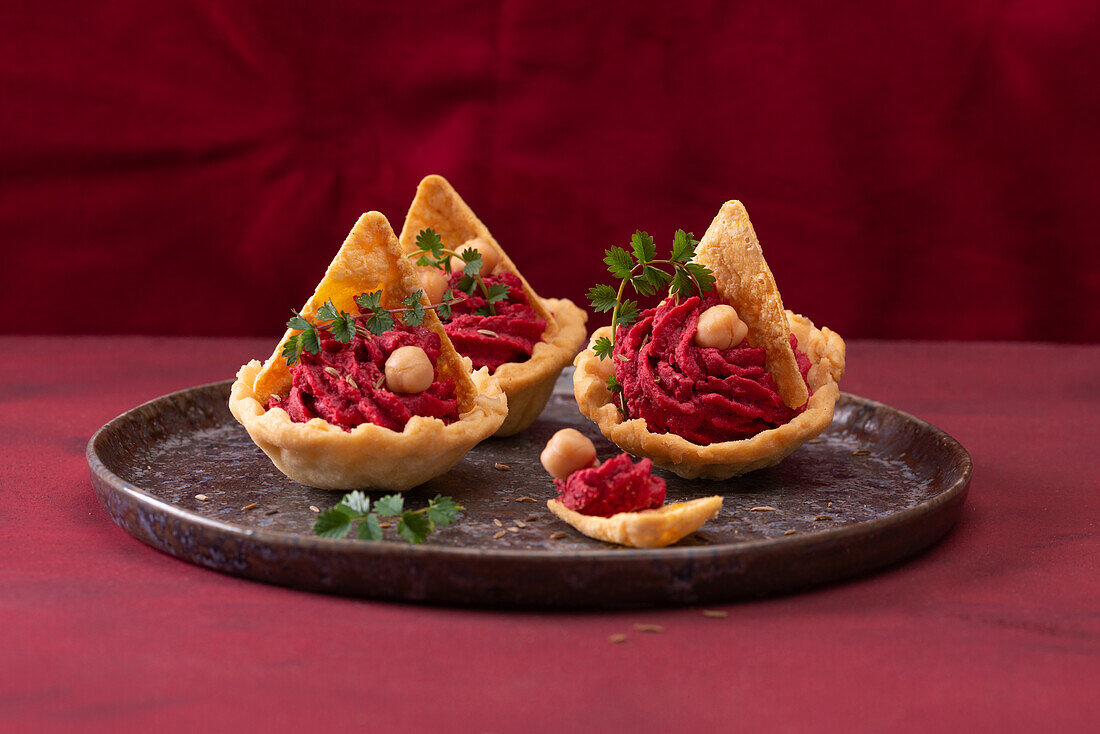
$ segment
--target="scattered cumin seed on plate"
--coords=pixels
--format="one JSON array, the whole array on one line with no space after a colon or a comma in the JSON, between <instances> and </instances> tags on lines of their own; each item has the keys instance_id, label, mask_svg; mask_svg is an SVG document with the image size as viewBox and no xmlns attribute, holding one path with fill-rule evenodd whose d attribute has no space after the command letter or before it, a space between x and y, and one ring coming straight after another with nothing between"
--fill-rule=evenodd
<instances>
[{"instance_id":1,"label":"scattered cumin seed on plate","mask_svg":"<svg viewBox=\"0 0 1100 734\"><path fill-rule=\"evenodd\" d=\"M201 501L205 501L209 498L204 494L197 494L194 496L196 500Z\"/></svg>"},{"instance_id":2,"label":"scattered cumin seed on plate","mask_svg":"<svg viewBox=\"0 0 1100 734\"><path fill-rule=\"evenodd\" d=\"M515 520L514 523L517 527L522 528L526 528L526 524L523 521L519 520Z\"/></svg>"},{"instance_id":3,"label":"scattered cumin seed on plate","mask_svg":"<svg viewBox=\"0 0 1100 734\"><path fill-rule=\"evenodd\" d=\"M779 511L777 508L770 506L757 506L750 508L750 512Z\"/></svg>"},{"instance_id":4,"label":"scattered cumin seed on plate","mask_svg":"<svg viewBox=\"0 0 1100 734\"><path fill-rule=\"evenodd\" d=\"M519 533L519 528L515 527L509 527L505 529L509 532L515 533Z\"/></svg>"},{"instance_id":5,"label":"scattered cumin seed on plate","mask_svg":"<svg viewBox=\"0 0 1100 734\"><path fill-rule=\"evenodd\" d=\"M796 533L796 530L792 528L793 529L789 529L784 532L784 535L791 535Z\"/></svg>"},{"instance_id":6,"label":"scattered cumin seed on plate","mask_svg":"<svg viewBox=\"0 0 1100 734\"><path fill-rule=\"evenodd\" d=\"M247 505L246 505L241 508L242 510L246 511L254 509L258 507L258 503L251 503Z\"/></svg>"},{"instance_id":7,"label":"scattered cumin seed on plate","mask_svg":"<svg viewBox=\"0 0 1100 734\"><path fill-rule=\"evenodd\" d=\"M619 644L623 643L627 641L627 635L622 633L616 633L608 636L608 641L613 644Z\"/></svg>"},{"instance_id":8,"label":"scattered cumin seed on plate","mask_svg":"<svg viewBox=\"0 0 1100 734\"><path fill-rule=\"evenodd\" d=\"M871 454L871 451L867 449L859 449L852 452L852 456L863 456Z\"/></svg>"},{"instance_id":9,"label":"scattered cumin seed on plate","mask_svg":"<svg viewBox=\"0 0 1100 734\"><path fill-rule=\"evenodd\" d=\"M645 624L636 623L633 626L636 631L644 633L661 633L664 629L662 625L656 624Z\"/></svg>"},{"instance_id":10,"label":"scattered cumin seed on plate","mask_svg":"<svg viewBox=\"0 0 1100 734\"><path fill-rule=\"evenodd\" d=\"M501 471L510 471L510 465L496 462L494 464L494 469Z\"/></svg>"},{"instance_id":11,"label":"scattered cumin seed on plate","mask_svg":"<svg viewBox=\"0 0 1100 734\"><path fill-rule=\"evenodd\" d=\"M320 510L317 506L313 505L309 505L309 510L315 513L319 513L321 511Z\"/></svg>"},{"instance_id":12,"label":"scattered cumin seed on plate","mask_svg":"<svg viewBox=\"0 0 1100 734\"><path fill-rule=\"evenodd\" d=\"M701 611L704 617L713 618L725 618L729 615L726 611L720 610L712 610L709 609Z\"/></svg>"},{"instance_id":13,"label":"scattered cumin seed on plate","mask_svg":"<svg viewBox=\"0 0 1100 734\"><path fill-rule=\"evenodd\" d=\"M513 501L520 502L538 502L535 498L525 496L516 499Z\"/></svg>"},{"instance_id":14,"label":"scattered cumin seed on plate","mask_svg":"<svg viewBox=\"0 0 1100 734\"><path fill-rule=\"evenodd\" d=\"M266 516L277 514L280 511L277 509L270 509L262 513Z\"/></svg>"},{"instance_id":15,"label":"scattered cumin seed on plate","mask_svg":"<svg viewBox=\"0 0 1100 734\"><path fill-rule=\"evenodd\" d=\"M494 518L492 522L495 526L499 527L503 527L503 523L498 518Z\"/></svg>"},{"instance_id":16,"label":"scattered cumin seed on plate","mask_svg":"<svg viewBox=\"0 0 1100 734\"><path fill-rule=\"evenodd\" d=\"M567 537L567 533L563 532L556 532L549 535L550 539L561 539Z\"/></svg>"},{"instance_id":17,"label":"scattered cumin seed on plate","mask_svg":"<svg viewBox=\"0 0 1100 734\"><path fill-rule=\"evenodd\" d=\"M505 536L507 534L503 530L496 533L491 537L494 539L499 539Z\"/></svg>"},{"instance_id":18,"label":"scattered cumin seed on plate","mask_svg":"<svg viewBox=\"0 0 1100 734\"><path fill-rule=\"evenodd\" d=\"M526 518L526 522L530 523L531 522L535 522L539 520L538 516L533 515Z\"/></svg>"},{"instance_id":19,"label":"scattered cumin seed on plate","mask_svg":"<svg viewBox=\"0 0 1100 734\"><path fill-rule=\"evenodd\" d=\"M830 521L835 519L828 515L823 514L815 516L814 521Z\"/></svg>"},{"instance_id":20,"label":"scattered cumin seed on plate","mask_svg":"<svg viewBox=\"0 0 1100 734\"><path fill-rule=\"evenodd\" d=\"M833 502L831 501L830 500L827 504L827 507L831 508L833 506Z\"/></svg>"}]
</instances>

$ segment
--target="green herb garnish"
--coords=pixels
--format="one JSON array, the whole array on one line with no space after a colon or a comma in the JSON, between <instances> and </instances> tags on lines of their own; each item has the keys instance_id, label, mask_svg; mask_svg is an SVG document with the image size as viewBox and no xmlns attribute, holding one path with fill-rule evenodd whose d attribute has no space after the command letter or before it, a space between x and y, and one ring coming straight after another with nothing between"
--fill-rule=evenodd
<instances>
[{"instance_id":1,"label":"green herb garnish","mask_svg":"<svg viewBox=\"0 0 1100 734\"><path fill-rule=\"evenodd\" d=\"M419 231L415 243L418 250L409 254L408 258L415 258L416 265L435 268L447 273L451 273L451 257L457 258L465 263L458 284L459 290L470 296L479 289L487 302L487 306L476 309L476 313L487 316L496 315L494 304L509 297L511 291L507 285L500 283L487 286L481 276L483 264L481 253L471 247L465 249L460 253L445 247L439 234L430 228ZM450 310L448 306L446 317L440 312L440 318L449 318ZM446 295L444 301L450 300Z\"/></svg>"},{"instance_id":2,"label":"green herb garnish","mask_svg":"<svg viewBox=\"0 0 1100 734\"><path fill-rule=\"evenodd\" d=\"M600 336L592 344L593 351L601 360L613 358L614 341L618 326L629 327L638 319L640 312L637 300L623 299L628 282L638 296L651 296L667 286L669 295L676 298L709 292L714 286L714 274L705 266L692 260L698 243L691 234L678 229L674 234L670 259L656 259L656 247L651 236L647 232L637 231L631 238L630 251L616 245L605 251L605 262L612 277L619 281L618 285L598 284L589 290L588 295L591 305L596 312L611 312L611 337ZM626 416L619 383L612 374L607 381L609 391L620 394L618 410Z\"/></svg>"},{"instance_id":3,"label":"green herb garnish","mask_svg":"<svg viewBox=\"0 0 1100 734\"><path fill-rule=\"evenodd\" d=\"M404 497L399 494L386 495L375 501L372 510L370 498L360 490L345 494L341 501L331 509L320 514L312 527L314 533L323 537L336 538L345 538L357 522L357 537L362 540L374 541L383 539L382 520L397 520L397 534L411 544L423 543L432 531L452 524L459 512L465 509L449 497L437 494L426 507L415 510L405 510Z\"/></svg>"}]
</instances>

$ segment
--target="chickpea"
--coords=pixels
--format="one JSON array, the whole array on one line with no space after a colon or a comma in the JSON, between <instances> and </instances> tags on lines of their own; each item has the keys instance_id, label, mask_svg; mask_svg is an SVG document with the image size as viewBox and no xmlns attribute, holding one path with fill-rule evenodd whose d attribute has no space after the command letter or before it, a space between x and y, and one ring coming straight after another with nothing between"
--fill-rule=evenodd
<instances>
[{"instance_id":1,"label":"chickpea","mask_svg":"<svg viewBox=\"0 0 1100 734\"><path fill-rule=\"evenodd\" d=\"M480 274L484 276L491 274L499 263L499 255L495 247L483 238L477 237L467 241L454 251L460 254L467 249L476 249L482 256L482 266ZM465 266L465 262L456 257L451 257L451 271L461 273Z\"/></svg>"},{"instance_id":2,"label":"chickpea","mask_svg":"<svg viewBox=\"0 0 1100 734\"><path fill-rule=\"evenodd\" d=\"M415 346L403 346L393 351L386 360L385 367L385 380L387 389L395 393L418 393L427 389L434 380L434 369L432 363L423 349Z\"/></svg>"},{"instance_id":3,"label":"chickpea","mask_svg":"<svg viewBox=\"0 0 1100 734\"><path fill-rule=\"evenodd\" d=\"M575 471L590 466L596 462L596 450L592 441L575 429L567 428L558 431L550 439L541 453L540 460L546 471L555 478L564 480Z\"/></svg>"},{"instance_id":4,"label":"chickpea","mask_svg":"<svg viewBox=\"0 0 1100 734\"><path fill-rule=\"evenodd\" d=\"M437 305L442 302L444 294L449 286L449 281L446 275L440 270L433 268L420 268L418 273L422 289L430 304Z\"/></svg>"},{"instance_id":5,"label":"chickpea","mask_svg":"<svg viewBox=\"0 0 1100 734\"><path fill-rule=\"evenodd\" d=\"M726 349L738 345L747 336L748 327L739 317L735 309L731 306L722 304L707 309L700 315L694 340L695 344L702 347L721 349Z\"/></svg>"}]
</instances>

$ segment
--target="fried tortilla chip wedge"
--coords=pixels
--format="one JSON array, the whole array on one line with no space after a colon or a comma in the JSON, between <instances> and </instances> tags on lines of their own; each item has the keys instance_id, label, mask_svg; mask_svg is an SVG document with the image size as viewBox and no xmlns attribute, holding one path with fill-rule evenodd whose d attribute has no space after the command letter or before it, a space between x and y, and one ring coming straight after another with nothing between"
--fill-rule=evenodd
<instances>
[{"instance_id":1,"label":"fried tortilla chip wedge","mask_svg":"<svg viewBox=\"0 0 1100 734\"><path fill-rule=\"evenodd\" d=\"M718 291L722 298L736 309L738 314L748 327L748 339L752 346L765 348L767 369L774 379L780 396L787 406L793 409L805 405L810 395L800 373L790 342L791 331L782 300L744 206L737 199L726 202L712 222L696 249L695 260L713 270Z\"/></svg>"},{"instance_id":2,"label":"fried tortilla chip wedge","mask_svg":"<svg viewBox=\"0 0 1100 734\"><path fill-rule=\"evenodd\" d=\"M304 317L313 320L319 308L331 299L336 308L354 314L360 313L354 298L360 294L382 289L380 304L386 308L401 308L405 298L421 290L419 279L404 255L399 242L386 218L380 212L372 211L361 216L345 240L313 294L299 312ZM442 352L436 367L439 377L451 377L455 382L459 413L470 410L477 394L468 369L451 343L434 311L426 310L423 325L440 335ZM270 395L286 396L291 387L291 378L288 365L281 353L286 340L298 332L289 328L253 381L253 392L264 404Z\"/></svg>"},{"instance_id":3,"label":"fried tortilla chip wedge","mask_svg":"<svg viewBox=\"0 0 1100 734\"><path fill-rule=\"evenodd\" d=\"M486 227L448 181L441 176L433 174L425 177L418 186L416 194L407 214L400 236L400 242L406 252L416 252L416 237L421 230L430 228L440 235L445 247L455 251L469 239L479 237L490 243L498 252L500 259L497 269L512 273L520 279L528 301L542 319L548 323L542 339L550 341L556 332L558 325L555 318Z\"/></svg>"},{"instance_id":4,"label":"fried tortilla chip wedge","mask_svg":"<svg viewBox=\"0 0 1100 734\"><path fill-rule=\"evenodd\" d=\"M606 542L641 548L653 548L666 546L675 543L699 529L706 521L716 516L722 505L722 496L713 496L693 500L669 504L653 510L617 513L608 518L581 514L567 508L556 499L547 500L547 506L554 514L586 536Z\"/></svg>"}]
</instances>

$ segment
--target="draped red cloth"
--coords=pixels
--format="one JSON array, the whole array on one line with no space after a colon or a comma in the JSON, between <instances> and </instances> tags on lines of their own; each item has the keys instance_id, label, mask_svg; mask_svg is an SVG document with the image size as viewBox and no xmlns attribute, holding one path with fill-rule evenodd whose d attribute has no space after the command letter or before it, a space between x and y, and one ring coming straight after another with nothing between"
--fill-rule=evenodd
<instances>
[{"instance_id":1,"label":"draped red cloth","mask_svg":"<svg viewBox=\"0 0 1100 734\"><path fill-rule=\"evenodd\" d=\"M278 335L290 309L303 303L359 213L377 208L399 229L419 178L435 171L451 179L542 294L582 300L587 288L605 277L600 251L644 228L666 249L676 227L701 235L725 199L745 201L788 306L851 337L1100 340L1100 226L1098 222L1100 5L1076 0L867 5L746 3L424 2L414 7L376 3L230 4L205 0L166 4L119 0L105 3L6 3L0 6L0 247L4 248L0 293L5 332Z\"/></svg>"}]
</instances>

